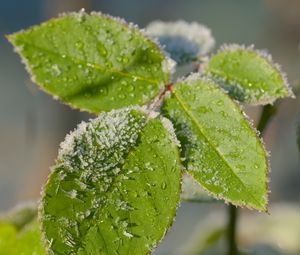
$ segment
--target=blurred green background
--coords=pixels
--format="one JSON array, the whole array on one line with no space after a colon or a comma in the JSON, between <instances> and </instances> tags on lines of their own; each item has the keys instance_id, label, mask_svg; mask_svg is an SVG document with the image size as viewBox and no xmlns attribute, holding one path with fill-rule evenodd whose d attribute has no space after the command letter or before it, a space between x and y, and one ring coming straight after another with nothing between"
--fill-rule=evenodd
<instances>
[{"instance_id":1,"label":"blurred green background","mask_svg":"<svg viewBox=\"0 0 300 255\"><path fill-rule=\"evenodd\" d=\"M38 199L41 188L49 172L49 167L54 164L59 144L68 132L82 120L91 117L86 114L72 110L40 91L31 81L19 59L4 37L4 35L44 21L64 11L77 11L84 7L87 11L95 10L122 17L143 27L153 20L158 19L166 21L181 19L200 22L210 27L217 42L216 50L222 43L254 44L258 49L267 49L282 66L292 84L299 83L300 77L300 0L184 0L163 0L109 0L105 1L97 0L0 0L0 211L4 211L15 205L18 201ZM267 148L271 152L270 197L270 216L246 210L241 211L242 217L239 226L239 239L242 249L248 254L300 254L300 168L299 155L296 145L296 125L300 112L300 98L295 100L289 99L282 102L278 113L267 129L264 140ZM226 220L226 206L221 204L208 204L182 203L172 229L156 251L156 255L169 254L202 254L200 251L205 245L206 234L213 233L211 239L221 233ZM224 254L224 240L220 239L214 248L209 248L204 254ZM256 121L259 116L260 107L246 107L247 113Z\"/></svg>"}]
</instances>

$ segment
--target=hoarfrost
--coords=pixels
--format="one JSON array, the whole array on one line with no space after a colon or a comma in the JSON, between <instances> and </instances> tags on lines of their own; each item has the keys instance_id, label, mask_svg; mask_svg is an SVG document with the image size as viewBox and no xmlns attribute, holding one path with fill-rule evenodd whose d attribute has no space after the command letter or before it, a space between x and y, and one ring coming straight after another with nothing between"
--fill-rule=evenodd
<instances>
[{"instance_id":1,"label":"hoarfrost","mask_svg":"<svg viewBox=\"0 0 300 255\"><path fill-rule=\"evenodd\" d=\"M188 23L182 20L174 22L169 22L155 21L151 23L147 26L146 31L149 35L157 37L159 41L165 48L165 49L178 64L185 64L197 59L197 55L204 55L210 52L214 46L215 42L214 38L212 37L211 32L207 27L196 22Z\"/></svg>"},{"instance_id":2,"label":"hoarfrost","mask_svg":"<svg viewBox=\"0 0 300 255\"><path fill-rule=\"evenodd\" d=\"M120 170L117 166L129 148L134 145L141 129L145 121L145 117L135 117L131 108L126 108L128 109L116 110L107 113L103 113L97 118L88 123L82 122L77 129L67 136L61 147L59 154L58 161L70 172L83 170L87 173L81 176L84 178L92 175L95 182L101 177L101 172L106 171L111 171L114 175L118 174Z\"/></svg>"},{"instance_id":3,"label":"hoarfrost","mask_svg":"<svg viewBox=\"0 0 300 255\"><path fill-rule=\"evenodd\" d=\"M172 123L169 119L163 117L162 116L161 121L164 127L169 133L171 136L173 142L179 147L181 147L181 145L175 133L175 130Z\"/></svg>"}]
</instances>

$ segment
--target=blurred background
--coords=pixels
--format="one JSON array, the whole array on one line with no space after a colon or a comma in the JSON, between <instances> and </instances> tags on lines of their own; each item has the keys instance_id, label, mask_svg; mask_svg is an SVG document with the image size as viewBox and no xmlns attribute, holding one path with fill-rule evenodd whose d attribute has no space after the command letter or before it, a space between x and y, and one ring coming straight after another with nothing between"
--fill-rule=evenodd
<instances>
[{"instance_id":1,"label":"blurred background","mask_svg":"<svg viewBox=\"0 0 300 255\"><path fill-rule=\"evenodd\" d=\"M37 200L42 186L56 157L59 144L70 130L74 129L81 120L87 119L91 116L70 109L39 90L30 80L20 60L4 37L5 35L41 22L66 11L77 11L84 7L87 11L95 10L122 17L129 21L136 23L142 28L155 19L170 21L181 19L188 21L197 21L210 27L217 42L216 50L223 43L255 44L256 48L267 49L273 56L275 61L281 64L292 85L300 82L300 0L294 0L187 0L183 1L177 0L111 0L107 1L95 0L0 0L0 211L5 211L20 201L27 200ZM240 211L241 217L239 224L239 243L245 254L300 254L300 162L296 144L296 124L300 114L300 99L285 99L281 104L277 115L268 126L264 140L267 148L271 153L270 215L266 215L244 209ZM184 202L178 210L176 221L164 240L154 254L160 255L177 254L224 254L223 228L226 223L226 206L222 204L205 204ZM261 109L257 107L246 108L247 113L256 121ZM215 241L215 245L209 246Z\"/></svg>"}]
</instances>

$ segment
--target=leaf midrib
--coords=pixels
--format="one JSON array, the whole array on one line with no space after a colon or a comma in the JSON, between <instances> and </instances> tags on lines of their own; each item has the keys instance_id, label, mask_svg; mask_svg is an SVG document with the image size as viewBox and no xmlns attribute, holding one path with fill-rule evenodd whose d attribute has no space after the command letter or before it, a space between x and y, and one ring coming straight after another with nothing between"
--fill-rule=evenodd
<instances>
[{"instance_id":1,"label":"leaf midrib","mask_svg":"<svg viewBox=\"0 0 300 255\"><path fill-rule=\"evenodd\" d=\"M255 201L264 209L264 205L261 205L261 201L260 203L252 194L242 181L237 175L232 167L231 167L222 154L212 143L207 136L203 131L203 127L198 123L196 119L192 113L188 108L180 97L176 94L175 89L173 92L174 98L178 101L182 108L191 119L199 130L200 132L209 144L213 149L219 156L228 167L236 178L248 192L247 191L247 195L251 197Z\"/></svg>"},{"instance_id":2,"label":"leaf midrib","mask_svg":"<svg viewBox=\"0 0 300 255\"><path fill-rule=\"evenodd\" d=\"M61 59L67 59L74 63L76 65L80 64L92 68L97 71L108 72L112 73L113 74L117 74L123 77L128 77L132 79L133 80L139 80L159 85L161 81L146 78L139 75L133 74L129 72L126 72L112 68L108 68L99 64L98 64L91 62L85 61L76 57L65 54L64 53L65 57L60 56L63 54L52 50L41 47L31 43L24 42L23 44L36 49L42 52L43 52L54 55ZM162 82L166 83L167 82L162 80Z\"/></svg>"}]
</instances>

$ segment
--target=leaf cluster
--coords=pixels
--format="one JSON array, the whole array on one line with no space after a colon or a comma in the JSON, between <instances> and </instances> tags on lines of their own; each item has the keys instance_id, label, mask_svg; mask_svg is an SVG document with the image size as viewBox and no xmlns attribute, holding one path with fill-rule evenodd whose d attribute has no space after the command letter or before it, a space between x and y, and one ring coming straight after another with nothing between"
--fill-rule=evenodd
<instances>
[{"instance_id":1,"label":"leaf cluster","mask_svg":"<svg viewBox=\"0 0 300 255\"><path fill-rule=\"evenodd\" d=\"M288 86L285 76L267 54L250 47L234 45L224 46L203 63L202 59L209 51L214 41L206 27L181 22L177 24L152 24L147 35L135 26L122 20L98 13L71 13L8 36L25 65L33 80L41 89L74 108L100 115L86 123L81 123L78 128L69 134L61 145L56 163L43 190L38 217L48 254L149 254L162 238L173 221L181 192L181 179L183 172L191 177L212 196L235 205L267 211L267 181L268 165L267 154L257 132L246 117L238 102L256 105L272 103L277 99L294 95ZM179 66L192 62L197 66L197 71L177 80L172 80L175 60ZM162 40L164 51L157 40ZM158 36L155 41L148 35Z\"/></svg>"}]
</instances>

